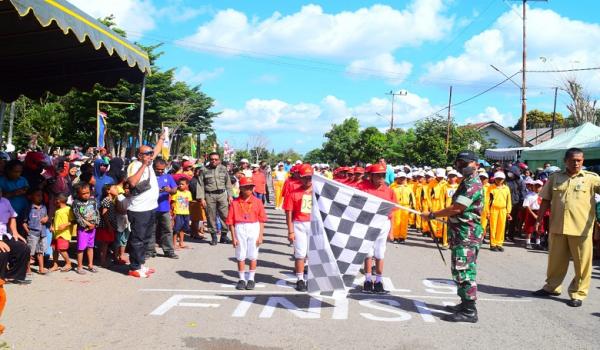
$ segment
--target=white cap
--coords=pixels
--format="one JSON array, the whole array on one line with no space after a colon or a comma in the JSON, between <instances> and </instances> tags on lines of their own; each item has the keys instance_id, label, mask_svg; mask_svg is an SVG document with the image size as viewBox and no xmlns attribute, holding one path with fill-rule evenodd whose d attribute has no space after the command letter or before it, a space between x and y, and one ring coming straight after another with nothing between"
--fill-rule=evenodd
<instances>
[{"instance_id":1,"label":"white cap","mask_svg":"<svg viewBox=\"0 0 600 350\"><path fill-rule=\"evenodd\" d=\"M413 179L413 173L407 173L406 176L408 179Z\"/></svg>"},{"instance_id":2,"label":"white cap","mask_svg":"<svg viewBox=\"0 0 600 350\"><path fill-rule=\"evenodd\" d=\"M185 161L190 160L190 157L186 156L183 156L182 159L183 160Z\"/></svg>"},{"instance_id":3,"label":"white cap","mask_svg":"<svg viewBox=\"0 0 600 350\"><path fill-rule=\"evenodd\" d=\"M489 174L488 176L487 172L483 171L485 172L480 172L479 175L481 177L489 178Z\"/></svg>"},{"instance_id":4,"label":"white cap","mask_svg":"<svg viewBox=\"0 0 600 350\"><path fill-rule=\"evenodd\" d=\"M365 167L365 168L371 166L372 164L371 163L367 163Z\"/></svg>"},{"instance_id":5,"label":"white cap","mask_svg":"<svg viewBox=\"0 0 600 350\"><path fill-rule=\"evenodd\" d=\"M240 160L240 163L249 163L248 159L244 158Z\"/></svg>"},{"instance_id":6,"label":"white cap","mask_svg":"<svg viewBox=\"0 0 600 350\"><path fill-rule=\"evenodd\" d=\"M458 176L460 175L457 171L453 170L450 170L447 175L448 175L448 177L453 175L454 176L460 177Z\"/></svg>"},{"instance_id":7,"label":"white cap","mask_svg":"<svg viewBox=\"0 0 600 350\"><path fill-rule=\"evenodd\" d=\"M463 175L461 173L457 172L458 175L456 176L459 178L463 178Z\"/></svg>"},{"instance_id":8,"label":"white cap","mask_svg":"<svg viewBox=\"0 0 600 350\"><path fill-rule=\"evenodd\" d=\"M435 177L435 173L434 175L433 171L430 170L426 172L425 175L426 176L431 177Z\"/></svg>"},{"instance_id":9,"label":"white cap","mask_svg":"<svg viewBox=\"0 0 600 350\"><path fill-rule=\"evenodd\" d=\"M450 166L448 166L447 168L446 166L446 171L449 172L453 170L454 169Z\"/></svg>"},{"instance_id":10,"label":"white cap","mask_svg":"<svg viewBox=\"0 0 600 350\"><path fill-rule=\"evenodd\" d=\"M252 164L251 167L254 168L258 168L261 167L257 164Z\"/></svg>"},{"instance_id":11,"label":"white cap","mask_svg":"<svg viewBox=\"0 0 600 350\"><path fill-rule=\"evenodd\" d=\"M445 169L439 168L435 170L435 176L437 177L444 178L446 176L446 172Z\"/></svg>"},{"instance_id":12,"label":"white cap","mask_svg":"<svg viewBox=\"0 0 600 350\"><path fill-rule=\"evenodd\" d=\"M284 163L282 162L280 162L276 165L279 166L284 166Z\"/></svg>"},{"instance_id":13,"label":"white cap","mask_svg":"<svg viewBox=\"0 0 600 350\"><path fill-rule=\"evenodd\" d=\"M537 185L543 186L545 184L540 180L536 180L532 182L532 184Z\"/></svg>"},{"instance_id":14,"label":"white cap","mask_svg":"<svg viewBox=\"0 0 600 350\"><path fill-rule=\"evenodd\" d=\"M300 160L296 160L295 164L297 165L302 164L302 161Z\"/></svg>"},{"instance_id":15,"label":"white cap","mask_svg":"<svg viewBox=\"0 0 600 350\"><path fill-rule=\"evenodd\" d=\"M405 172L401 171L397 173L396 172L395 178L402 178L402 177L406 178L407 176L407 174Z\"/></svg>"},{"instance_id":16,"label":"white cap","mask_svg":"<svg viewBox=\"0 0 600 350\"><path fill-rule=\"evenodd\" d=\"M504 179L506 178L506 174L505 176L504 172L499 171L494 174L494 179Z\"/></svg>"},{"instance_id":17,"label":"white cap","mask_svg":"<svg viewBox=\"0 0 600 350\"><path fill-rule=\"evenodd\" d=\"M535 182L536 181L531 178L529 177L524 181L525 185L533 185Z\"/></svg>"}]
</instances>

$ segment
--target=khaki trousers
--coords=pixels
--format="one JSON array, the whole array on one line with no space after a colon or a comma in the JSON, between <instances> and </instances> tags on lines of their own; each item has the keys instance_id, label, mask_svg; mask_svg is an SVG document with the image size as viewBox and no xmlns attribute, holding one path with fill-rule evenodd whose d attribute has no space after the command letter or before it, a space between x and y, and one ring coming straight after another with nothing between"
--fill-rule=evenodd
<instances>
[{"instance_id":1,"label":"khaki trousers","mask_svg":"<svg viewBox=\"0 0 600 350\"><path fill-rule=\"evenodd\" d=\"M573 299L583 300L587 297L591 281L593 245L592 239L592 235L580 236L573 236L558 234L550 234L550 241L546 284L543 288L547 291L561 293L561 285L567 272L569 264L569 259L572 258L574 267L575 275L568 288L570 298Z\"/></svg>"}]
</instances>

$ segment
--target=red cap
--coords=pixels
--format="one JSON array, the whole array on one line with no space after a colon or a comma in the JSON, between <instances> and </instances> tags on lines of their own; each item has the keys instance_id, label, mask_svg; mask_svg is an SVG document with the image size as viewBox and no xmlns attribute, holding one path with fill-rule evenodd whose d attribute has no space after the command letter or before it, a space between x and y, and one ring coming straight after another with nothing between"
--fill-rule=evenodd
<instances>
[{"instance_id":1,"label":"red cap","mask_svg":"<svg viewBox=\"0 0 600 350\"><path fill-rule=\"evenodd\" d=\"M299 173L300 177L303 177L312 176L314 172L312 166L309 164L303 164L300 166Z\"/></svg>"},{"instance_id":2,"label":"red cap","mask_svg":"<svg viewBox=\"0 0 600 350\"><path fill-rule=\"evenodd\" d=\"M375 174L382 173L386 173L387 170L386 165L385 165L377 163L372 165L371 166L370 173Z\"/></svg>"},{"instance_id":3,"label":"red cap","mask_svg":"<svg viewBox=\"0 0 600 350\"><path fill-rule=\"evenodd\" d=\"M193 165L191 161L184 161L182 164L182 168L186 168L194 166Z\"/></svg>"},{"instance_id":4,"label":"red cap","mask_svg":"<svg viewBox=\"0 0 600 350\"><path fill-rule=\"evenodd\" d=\"M348 174L353 174L355 173L355 169L353 167L349 167L348 170Z\"/></svg>"},{"instance_id":5,"label":"red cap","mask_svg":"<svg viewBox=\"0 0 600 350\"><path fill-rule=\"evenodd\" d=\"M254 186L254 184L252 180L252 178L243 176L239 180L239 185L240 187L249 186Z\"/></svg>"},{"instance_id":6,"label":"red cap","mask_svg":"<svg viewBox=\"0 0 600 350\"><path fill-rule=\"evenodd\" d=\"M339 170L341 172L346 172L350 169L346 166L342 166L344 167L340 167Z\"/></svg>"},{"instance_id":7,"label":"red cap","mask_svg":"<svg viewBox=\"0 0 600 350\"><path fill-rule=\"evenodd\" d=\"M360 167L355 167L354 172L356 174L364 174L365 170L364 168Z\"/></svg>"}]
</instances>

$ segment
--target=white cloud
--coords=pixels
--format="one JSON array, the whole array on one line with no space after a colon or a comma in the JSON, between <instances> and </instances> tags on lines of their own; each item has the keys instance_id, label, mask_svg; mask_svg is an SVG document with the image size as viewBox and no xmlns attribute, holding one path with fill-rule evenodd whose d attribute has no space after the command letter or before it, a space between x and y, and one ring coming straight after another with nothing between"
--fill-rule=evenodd
<instances>
[{"instance_id":1,"label":"white cloud","mask_svg":"<svg viewBox=\"0 0 600 350\"><path fill-rule=\"evenodd\" d=\"M370 59L361 59L352 61L347 69L347 73L360 77L384 77L390 84L397 85L403 82L412 70L412 64L406 61L396 62L394 57L390 54L386 53L374 57Z\"/></svg>"},{"instance_id":2,"label":"white cloud","mask_svg":"<svg viewBox=\"0 0 600 350\"><path fill-rule=\"evenodd\" d=\"M279 78L277 75L271 74L264 74L260 76L255 80L259 83L273 85L271 84L276 84L279 82Z\"/></svg>"},{"instance_id":3,"label":"white cloud","mask_svg":"<svg viewBox=\"0 0 600 350\"><path fill-rule=\"evenodd\" d=\"M276 99L269 100L255 99L248 100L242 109L224 109L214 124L217 131L239 133L246 133L250 124L254 132L288 132L293 131L298 133L298 139L302 139L315 134L320 135L329 130L332 124L341 122L345 119L353 116L359 119L362 127L374 126L382 129L389 128L389 120L385 118L391 113L391 100L384 98L373 98L363 103L349 107L346 101L330 95L323 98L320 103L304 103L292 104ZM395 100L395 118L396 126L406 126L440 108L431 105L428 99L410 93Z\"/></svg>"},{"instance_id":4,"label":"white cloud","mask_svg":"<svg viewBox=\"0 0 600 350\"><path fill-rule=\"evenodd\" d=\"M516 122L514 117L510 114L503 114L499 112L497 108L489 106L485 108L484 112L480 113L476 116L465 119L465 123L473 123L488 122L493 121L498 123L504 126L513 126Z\"/></svg>"},{"instance_id":5,"label":"white cloud","mask_svg":"<svg viewBox=\"0 0 600 350\"><path fill-rule=\"evenodd\" d=\"M197 7L192 7L185 5L185 0L169 0L166 7L160 8L157 12L157 16L166 17L172 22L184 22L205 14L213 12L211 5L205 5Z\"/></svg>"},{"instance_id":6,"label":"white cloud","mask_svg":"<svg viewBox=\"0 0 600 350\"><path fill-rule=\"evenodd\" d=\"M123 29L127 32L129 38L133 40L137 40L141 38L145 32L152 30L156 27L156 23L154 17L158 11L151 0L105 0L101 1L79 0L68 0L74 5L95 18L99 18L114 14L117 26Z\"/></svg>"},{"instance_id":7,"label":"white cloud","mask_svg":"<svg viewBox=\"0 0 600 350\"><path fill-rule=\"evenodd\" d=\"M386 5L375 5L352 11L346 11L335 14L325 13L321 6L312 4L304 6L298 12L285 16L276 12L266 19L250 18L244 13L231 9L219 11L210 22L204 24L197 29L196 33L179 41L181 46L200 51L214 51L224 54L234 54L253 52L306 57L306 56L342 59L363 59L366 53L373 57L392 52L399 48L419 45L425 41L437 41L452 29L454 19L444 14L445 9L444 0L414 0L406 9L398 10Z\"/></svg>"},{"instance_id":8,"label":"white cloud","mask_svg":"<svg viewBox=\"0 0 600 350\"><path fill-rule=\"evenodd\" d=\"M493 64L510 76L521 69L522 29L522 21L514 12L520 12L522 8L514 6L514 10L509 10L497 19L490 28L474 36L464 44L464 50L459 56L451 56L441 61L429 65L427 72L421 80L437 82L448 81L469 83L478 82L497 82L504 78L489 66ZM528 52L528 70L545 70L593 66L597 66L600 53L600 46L592 44L600 41L600 24L584 22L563 17L551 10L535 8L528 8L527 38ZM560 85L567 76L563 74L543 74L529 73L528 80L531 87ZM600 79L600 72L587 73L578 76L584 84L589 81L592 88L600 89L597 85L591 83ZM514 80L520 81L518 74Z\"/></svg>"},{"instance_id":9,"label":"white cloud","mask_svg":"<svg viewBox=\"0 0 600 350\"><path fill-rule=\"evenodd\" d=\"M180 81L184 81L191 85L198 85L210 80L214 79L223 74L224 68L220 67L207 71L201 71L196 73L190 68L186 66L182 66L175 74L175 80Z\"/></svg>"}]
</instances>

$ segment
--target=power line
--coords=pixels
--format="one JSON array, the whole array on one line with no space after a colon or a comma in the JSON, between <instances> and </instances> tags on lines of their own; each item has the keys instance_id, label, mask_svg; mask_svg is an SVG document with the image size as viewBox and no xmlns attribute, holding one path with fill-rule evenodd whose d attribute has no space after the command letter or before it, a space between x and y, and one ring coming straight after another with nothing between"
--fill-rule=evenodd
<instances>
[{"instance_id":1,"label":"power line","mask_svg":"<svg viewBox=\"0 0 600 350\"><path fill-rule=\"evenodd\" d=\"M528 70L525 72L530 73L559 73L568 72L585 71L600 70L600 67L588 67L586 68L565 69L545 70Z\"/></svg>"}]
</instances>

